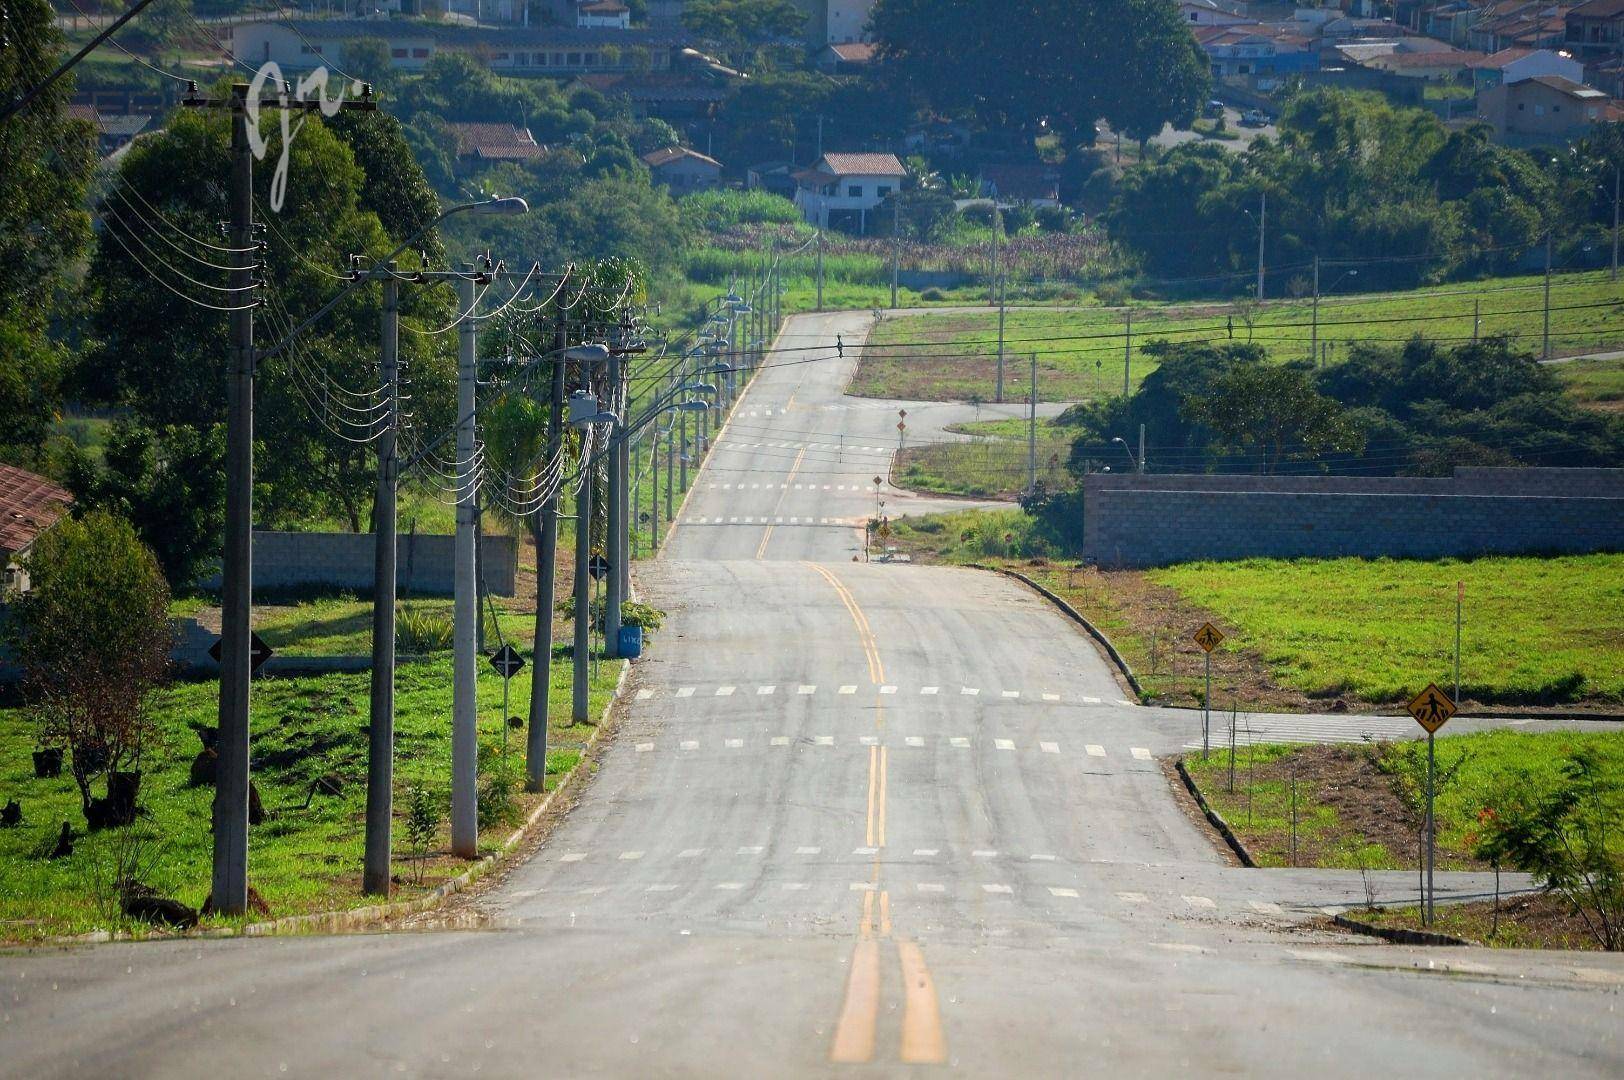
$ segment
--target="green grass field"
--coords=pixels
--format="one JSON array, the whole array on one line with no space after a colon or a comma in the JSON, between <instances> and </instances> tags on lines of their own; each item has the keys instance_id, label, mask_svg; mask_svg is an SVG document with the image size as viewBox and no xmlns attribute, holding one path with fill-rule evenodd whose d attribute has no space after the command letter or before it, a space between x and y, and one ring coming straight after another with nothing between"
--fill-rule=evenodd
<instances>
[{"instance_id":1,"label":"green grass field","mask_svg":"<svg viewBox=\"0 0 1624 1080\"><path fill-rule=\"evenodd\" d=\"M1097 307L1068 309L1013 308L1006 318L1005 349L1024 375L1028 356L1037 353L1040 391L1045 400L1083 400L1122 392L1125 358L1130 389L1156 366L1143 350L1148 341L1249 340L1264 345L1275 360L1308 357L1314 342L1312 302L1286 299L1257 306L1203 305L1142 305L1133 307L1131 348L1127 333L1127 311ZM1450 344L1470 340L1475 326L1480 335L1510 334L1521 347L1537 351L1542 347L1543 278L1528 276L1394 293L1324 298L1319 305L1317 340L1325 361L1335 363L1353 342L1399 344L1418 334ZM851 393L929 400L989 400L994 393L998 318L994 310L884 318L871 336ZM1610 282L1605 272L1565 273L1554 279L1551 296L1551 339L1553 355L1571 355L1624 343L1624 285Z\"/></svg>"},{"instance_id":2,"label":"green grass field","mask_svg":"<svg viewBox=\"0 0 1624 1080\"><path fill-rule=\"evenodd\" d=\"M904 449L894 459L891 481L898 486L917 491L956 496L987 498L1010 498L1025 490L1030 479L1028 447L1024 436L1018 440L939 443ZM1070 454L1070 442L1050 439L1038 441L1036 479L1051 490L1067 490L1075 485L1075 478L1065 466Z\"/></svg>"},{"instance_id":3,"label":"green grass field","mask_svg":"<svg viewBox=\"0 0 1624 1080\"><path fill-rule=\"evenodd\" d=\"M1555 369L1573 398L1586 407L1609 412L1624 411L1624 357L1610 359L1578 360L1556 365Z\"/></svg>"},{"instance_id":4,"label":"green grass field","mask_svg":"<svg viewBox=\"0 0 1624 1080\"><path fill-rule=\"evenodd\" d=\"M159 693L156 706L163 736L144 761L140 802L146 813L130 830L114 830L78 840L73 855L60 861L37 857L34 848L68 821L80 832L85 826L72 779L36 779L32 772L33 724L21 708L0 709L0 800L16 798L22 805L23 825L0 831L0 940L26 940L117 925L96 903L93 865L110 857L119 832L131 831L157 838L158 858L145 883L196 908L209 890L211 788L189 786L189 766L200 745L189 725L214 725L217 703L216 682L179 682ZM258 680L253 694L254 778L269 817L251 831L250 880L277 917L362 904L359 885L363 838L369 674ZM409 785L424 785L448 813L451 693L449 655L405 665L397 673L396 872L407 877L405 836L399 822ZM501 679L481 663L479 682L481 755L495 760L502 753ZM573 769L591 727L551 723L549 773ZM601 662L592 683L592 716L599 716L619 675L620 661ZM567 665L555 665L550 691L552 717L569 717L570 673ZM403 886L399 895L411 896L466 868L459 860L437 859L422 888ZM481 832L482 845L491 846L506 836L533 795ZM330 773L342 778L342 794L309 796L313 781ZM530 667L511 683L514 703L528 701ZM522 731L509 735L512 766L522 765Z\"/></svg>"},{"instance_id":5,"label":"green grass field","mask_svg":"<svg viewBox=\"0 0 1624 1080\"><path fill-rule=\"evenodd\" d=\"M1186 767L1208 799L1264 865L1286 865L1289 859L1290 777L1294 762L1298 770L1298 865L1397 870L1415 866L1414 832L1422 820L1391 821L1417 802L1418 789L1405 786L1424 774L1424 740L1378 746L1311 747L1295 744L1264 744L1236 749L1234 792L1230 792L1228 747L1216 748L1204 762L1198 753L1185 756ZM1436 801L1437 839L1444 866L1471 868L1479 865L1472 855L1482 827L1482 812L1506 801L1517 784L1544 791L1562 782L1561 769L1567 755L1583 748L1597 754L1607 774L1624 777L1624 741L1612 732L1524 732L1505 730L1450 736L1445 728L1436 745L1440 770L1464 759L1453 781L1440 787ZM1624 851L1624 835L1611 837L1611 849ZM1352 785L1327 782L1351 777L1363 781Z\"/></svg>"},{"instance_id":6,"label":"green grass field","mask_svg":"<svg viewBox=\"0 0 1624 1080\"><path fill-rule=\"evenodd\" d=\"M1145 572L1151 582L1172 588L1191 604L1214 613L1231 634L1222 649L1256 651L1278 683L1314 696L1348 695L1375 703L1406 699L1434 680L1446 688L1452 684L1456 581L1464 582L1461 688L1466 699L1505 704L1553 704L1587 700L1617 705L1624 696L1624 554L1578 556L1486 558L1472 561L1254 560L1226 563L1193 563Z\"/></svg>"}]
</instances>

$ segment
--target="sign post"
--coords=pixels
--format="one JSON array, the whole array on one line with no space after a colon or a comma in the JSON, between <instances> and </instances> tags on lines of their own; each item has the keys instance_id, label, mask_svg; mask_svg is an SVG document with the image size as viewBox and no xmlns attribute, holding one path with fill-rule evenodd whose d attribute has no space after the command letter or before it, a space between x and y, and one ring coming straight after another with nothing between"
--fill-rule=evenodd
<instances>
[{"instance_id":1,"label":"sign post","mask_svg":"<svg viewBox=\"0 0 1624 1080\"><path fill-rule=\"evenodd\" d=\"M1458 710L1457 704L1434 684L1429 684L1427 688L1414 698L1407 707L1411 715L1427 732L1427 768L1425 821L1426 833L1426 861L1425 894L1422 899L1423 925L1431 925L1435 915L1434 906L1435 823L1434 810L1435 782L1435 734Z\"/></svg>"},{"instance_id":2,"label":"sign post","mask_svg":"<svg viewBox=\"0 0 1624 1080\"><path fill-rule=\"evenodd\" d=\"M503 705L502 709L503 755L507 752L509 720L509 687L511 678L524 668L525 661L510 644L506 644L490 657L489 663L503 677Z\"/></svg>"},{"instance_id":3,"label":"sign post","mask_svg":"<svg viewBox=\"0 0 1624 1080\"><path fill-rule=\"evenodd\" d=\"M1224 639L1225 635L1208 621L1192 637L1205 653L1205 689L1203 705L1203 760L1207 759L1210 749L1211 670L1211 655Z\"/></svg>"}]
</instances>

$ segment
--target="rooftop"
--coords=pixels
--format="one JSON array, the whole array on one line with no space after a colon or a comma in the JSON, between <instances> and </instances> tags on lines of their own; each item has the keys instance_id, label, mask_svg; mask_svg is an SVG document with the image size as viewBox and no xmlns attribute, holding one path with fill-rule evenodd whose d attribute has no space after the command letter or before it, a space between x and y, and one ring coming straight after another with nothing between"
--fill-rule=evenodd
<instances>
[{"instance_id":1,"label":"rooftop","mask_svg":"<svg viewBox=\"0 0 1624 1080\"><path fill-rule=\"evenodd\" d=\"M642 159L651 169L670 164L678 160L689 159L721 168L721 163L715 159L686 147L671 146L643 155Z\"/></svg>"},{"instance_id":2,"label":"rooftop","mask_svg":"<svg viewBox=\"0 0 1624 1080\"><path fill-rule=\"evenodd\" d=\"M849 175L906 176L906 169L894 154L886 153L826 153L820 163L828 165L828 171L840 176Z\"/></svg>"},{"instance_id":3,"label":"rooftop","mask_svg":"<svg viewBox=\"0 0 1624 1080\"><path fill-rule=\"evenodd\" d=\"M64 489L42 476L8 465L0 465L0 556L8 556L25 548L66 513L72 502L71 495Z\"/></svg>"}]
</instances>

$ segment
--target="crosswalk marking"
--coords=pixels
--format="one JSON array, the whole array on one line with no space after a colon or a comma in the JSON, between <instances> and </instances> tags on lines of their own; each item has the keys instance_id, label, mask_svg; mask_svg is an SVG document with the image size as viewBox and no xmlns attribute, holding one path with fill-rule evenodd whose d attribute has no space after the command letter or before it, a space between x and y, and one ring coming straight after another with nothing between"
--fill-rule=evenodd
<instances>
[{"instance_id":1,"label":"crosswalk marking","mask_svg":"<svg viewBox=\"0 0 1624 1080\"><path fill-rule=\"evenodd\" d=\"M936 695L938 694L939 688L935 686L928 686L924 687L921 687L920 693L927 696Z\"/></svg>"},{"instance_id":2,"label":"crosswalk marking","mask_svg":"<svg viewBox=\"0 0 1624 1080\"><path fill-rule=\"evenodd\" d=\"M698 748L698 742L694 740L685 740L680 743L680 748L683 750L694 750Z\"/></svg>"},{"instance_id":3,"label":"crosswalk marking","mask_svg":"<svg viewBox=\"0 0 1624 1080\"><path fill-rule=\"evenodd\" d=\"M857 687L854 685L843 685L839 687L838 692L841 695L850 695L855 694Z\"/></svg>"},{"instance_id":4,"label":"crosswalk marking","mask_svg":"<svg viewBox=\"0 0 1624 1080\"><path fill-rule=\"evenodd\" d=\"M744 747L742 738L730 738L723 741L726 748L735 749Z\"/></svg>"},{"instance_id":5,"label":"crosswalk marking","mask_svg":"<svg viewBox=\"0 0 1624 1080\"><path fill-rule=\"evenodd\" d=\"M636 701L646 701L653 697L654 691L650 689L639 689L636 695Z\"/></svg>"},{"instance_id":6,"label":"crosswalk marking","mask_svg":"<svg viewBox=\"0 0 1624 1080\"><path fill-rule=\"evenodd\" d=\"M677 690L676 696L680 698L687 698L693 696L696 690L694 687L682 687Z\"/></svg>"},{"instance_id":7,"label":"crosswalk marking","mask_svg":"<svg viewBox=\"0 0 1624 1080\"><path fill-rule=\"evenodd\" d=\"M1008 739L994 739L995 748L999 750L1012 751L1016 748L1013 741Z\"/></svg>"},{"instance_id":8,"label":"crosswalk marking","mask_svg":"<svg viewBox=\"0 0 1624 1080\"><path fill-rule=\"evenodd\" d=\"M1079 894L1077 890L1072 888L1058 887L1049 887L1049 891L1054 897L1077 898Z\"/></svg>"},{"instance_id":9,"label":"crosswalk marking","mask_svg":"<svg viewBox=\"0 0 1624 1080\"><path fill-rule=\"evenodd\" d=\"M964 737L951 737L949 740L951 746L958 748L969 748L970 744L969 739Z\"/></svg>"},{"instance_id":10,"label":"crosswalk marking","mask_svg":"<svg viewBox=\"0 0 1624 1080\"><path fill-rule=\"evenodd\" d=\"M1152 760L1152 754L1148 748L1138 747L1131 747L1131 754L1135 759L1142 760Z\"/></svg>"},{"instance_id":11,"label":"crosswalk marking","mask_svg":"<svg viewBox=\"0 0 1624 1080\"><path fill-rule=\"evenodd\" d=\"M1040 748L1042 752L1052 754L1059 754L1060 750L1058 744L1054 742L1040 742Z\"/></svg>"},{"instance_id":12,"label":"crosswalk marking","mask_svg":"<svg viewBox=\"0 0 1624 1080\"><path fill-rule=\"evenodd\" d=\"M1185 895L1181 898L1190 906L1205 909L1216 909L1216 903L1208 897L1195 895Z\"/></svg>"},{"instance_id":13,"label":"crosswalk marking","mask_svg":"<svg viewBox=\"0 0 1624 1080\"><path fill-rule=\"evenodd\" d=\"M987 893L994 894L1008 894L1012 893L1012 889L1009 885L1002 884L983 883L982 887Z\"/></svg>"},{"instance_id":14,"label":"crosswalk marking","mask_svg":"<svg viewBox=\"0 0 1624 1080\"><path fill-rule=\"evenodd\" d=\"M905 739L905 744L910 747L924 747L924 738L917 736L907 736Z\"/></svg>"},{"instance_id":15,"label":"crosswalk marking","mask_svg":"<svg viewBox=\"0 0 1624 1080\"><path fill-rule=\"evenodd\" d=\"M1106 756L1106 752L1102 745L1094 744L1087 744L1085 748L1088 755L1092 757L1100 757L1102 758Z\"/></svg>"},{"instance_id":16,"label":"crosswalk marking","mask_svg":"<svg viewBox=\"0 0 1624 1080\"><path fill-rule=\"evenodd\" d=\"M733 686L722 686L717 688L714 696L721 697L733 696L736 688Z\"/></svg>"},{"instance_id":17,"label":"crosswalk marking","mask_svg":"<svg viewBox=\"0 0 1624 1080\"><path fill-rule=\"evenodd\" d=\"M776 687L771 685L757 687L757 696L769 696L775 693Z\"/></svg>"},{"instance_id":18,"label":"crosswalk marking","mask_svg":"<svg viewBox=\"0 0 1624 1080\"><path fill-rule=\"evenodd\" d=\"M797 691L799 695L811 695L815 693L817 688L815 685L800 685Z\"/></svg>"}]
</instances>

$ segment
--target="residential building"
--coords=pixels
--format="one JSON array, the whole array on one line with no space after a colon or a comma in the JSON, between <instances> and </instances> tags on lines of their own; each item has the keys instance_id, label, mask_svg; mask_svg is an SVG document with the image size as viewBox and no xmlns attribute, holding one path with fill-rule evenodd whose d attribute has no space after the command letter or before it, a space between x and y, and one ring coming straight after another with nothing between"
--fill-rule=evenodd
<instances>
[{"instance_id":1,"label":"residential building","mask_svg":"<svg viewBox=\"0 0 1624 1080\"><path fill-rule=\"evenodd\" d=\"M0 464L0 570L4 571L0 585L0 599L7 594L28 591L29 579L22 562L34 542L67 513L72 503L72 497L67 491L46 478L20 468Z\"/></svg>"},{"instance_id":2,"label":"residential building","mask_svg":"<svg viewBox=\"0 0 1624 1080\"><path fill-rule=\"evenodd\" d=\"M477 57L496 71L504 73L562 76L596 72L662 71L671 69L674 55L682 46L686 37L678 31L563 26L491 28L408 19L367 18L270 20L219 25L215 31L242 61L253 66L272 60L285 72L307 71L330 61L342 67L345 44L360 39L383 40L396 67L407 71L420 70L439 52L465 52Z\"/></svg>"},{"instance_id":3,"label":"residential building","mask_svg":"<svg viewBox=\"0 0 1624 1080\"><path fill-rule=\"evenodd\" d=\"M1546 49L1506 49L1470 62L1475 84L1479 92L1504 83L1511 83L1541 75L1555 75L1576 83L1587 83L1584 65L1568 54Z\"/></svg>"},{"instance_id":4,"label":"residential building","mask_svg":"<svg viewBox=\"0 0 1624 1080\"><path fill-rule=\"evenodd\" d=\"M702 71L691 73L668 72L641 74L622 74L610 73L582 75L573 84L589 87L607 96L625 98L638 118L654 117L680 123L711 117L717 105L727 97L731 80Z\"/></svg>"},{"instance_id":5,"label":"residential building","mask_svg":"<svg viewBox=\"0 0 1624 1080\"><path fill-rule=\"evenodd\" d=\"M1478 99L1479 117L1491 125L1499 139L1510 144L1523 145L1565 141L1582 134L1593 126L1615 118L1615 107L1611 98L1602 91L1555 75L1540 75L1510 83L1504 83L1482 93Z\"/></svg>"},{"instance_id":6,"label":"residential building","mask_svg":"<svg viewBox=\"0 0 1624 1080\"><path fill-rule=\"evenodd\" d=\"M1293 24L1251 24L1199 27L1194 32L1197 42L1206 53L1215 79L1244 79L1255 82L1263 89L1269 89L1282 77L1318 70L1320 63L1319 50L1313 39Z\"/></svg>"},{"instance_id":7,"label":"residential building","mask_svg":"<svg viewBox=\"0 0 1624 1080\"><path fill-rule=\"evenodd\" d=\"M1252 23L1254 20L1239 12L1234 5L1220 3L1216 0L1183 0L1179 5L1181 16L1190 26L1221 26Z\"/></svg>"},{"instance_id":8,"label":"residential building","mask_svg":"<svg viewBox=\"0 0 1624 1080\"><path fill-rule=\"evenodd\" d=\"M745 172L745 185L747 189L759 189L793 200L795 195L797 169L793 162L786 160L772 160L762 162L749 166Z\"/></svg>"},{"instance_id":9,"label":"residential building","mask_svg":"<svg viewBox=\"0 0 1624 1080\"><path fill-rule=\"evenodd\" d=\"M593 2L583 3L577 8L575 24L579 27L606 28L626 30L630 28L630 8L616 0L593 0Z\"/></svg>"},{"instance_id":10,"label":"residential building","mask_svg":"<svg viewBox=\"0 0 1624 1080\"><path fill-rule=\"evenodd\" d=\"M994 200L1001 206L1013 206L1052 207L1060 205L1059 188L1060 174L1058 168L1042 163L1024 164L991 164L982 166L978 178L978 186L982 197Z\"/></svg>"},{"instance_id":11,"label":"residential building","mask_svg":"<svg viewBox=\"0 0 1624 1080\"><path fill-rule=\"evenodd\" d=\"M812 168L796 174L797 186L795 201L806 220L822 228L827 228L833 223L856 226L856 232L867 233L869 216L888 196L901 188L907 171L893 153L826 153Z\"/></svg>"},{"instance_id":12,"label":"residential building","mask_svg":"<svg viewBox=\"0 0 1624 1080\"><path fill-rule=\"evenodd\" d=\"M673 196L677 196L716 188L721 185L722 164L715 159L688 148L672 146L644 155L642 159L650 169L654 181L668 188Z\"/></svg>"},{"instance_id":13,"label":"residential building","mask_svg":"<svg viewBox=\"0 0 1624 1080\"><path fill-rule=\"evenodd\" d=\"M794 4L807 16L803 36L807 42L814 45L866 40L868 23L876 0L793 0Z\"/></svg>"},{"instance_id":14,"label":"residential building","mask_svg":"<svg viewBox=\"0 0 1624 1080\"><path fill-rule=\"evenodd\" d=\"M877 45L867 42L842 42L828 45L817 54L814 63L821 70L830 74L856 74L868 69L875 61L877 54Z\"/></svg>"},{"instance_id":15,"label":"residential building","mask_svg":"<svg viewBox=\"0 0 1624 1080\"><path fill-rule=\"evenodd\" d=\"M1568 10L1565 21L1564 43L1584 57L1624 53L1624 0L1588 0Z\"/></svg>"},{"instance_id":16,"label":"residential building","mask_svg":"<svg viewBox=\"0 0 1624 1080\"><path fill-rule=\"evenodd\" d=\"M471 122L453 122L446 125L455 134L457 165L461 167L505 161L526 161L538 159L546 149L538 144L529 130L507 123Z\"/></svg>"},{"instance_id":17,"label":"residential building","mask_svg":"<svg viewBox=\"0 0 1624 1080\"><path fill-rule=\"evenodd\" d=\"M91 103L75 101L68 106L68 114L71 118L82 120L92 125L97 133L99 154L103 157L111 156L130 142L150 124L152 116L140 113L102 113Z\"/></svg>"},{"instance_id":18,"label":"residential building","mask_svg":"<svg viewBox=\"0 0 1624 1080\"><path fill-rule=\"evenodd\" d=\"M1491 53L1508 48L1561 48L1567 33L1567 14L1575 5L1571 3L1556 3L1551 0L1509 0L1491 5L1467 29L1466 46L1475 51Z\"/></svg>"}]
</instances>

